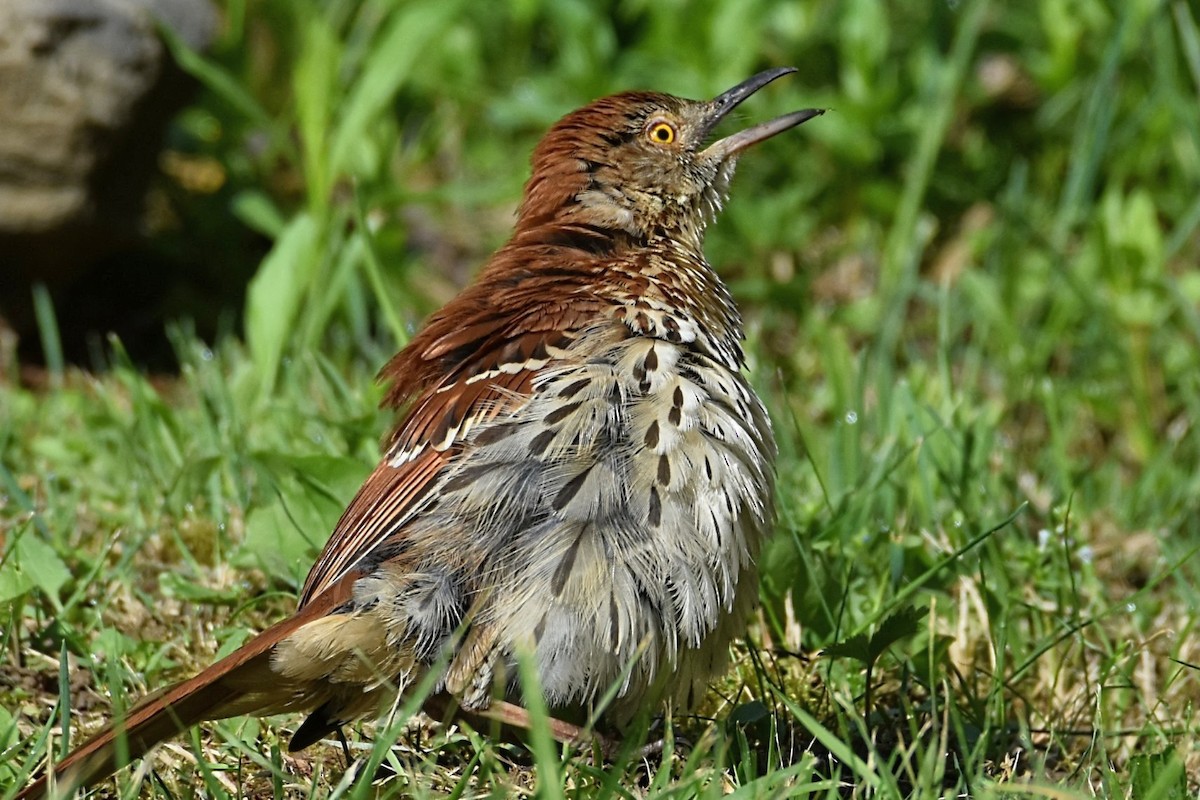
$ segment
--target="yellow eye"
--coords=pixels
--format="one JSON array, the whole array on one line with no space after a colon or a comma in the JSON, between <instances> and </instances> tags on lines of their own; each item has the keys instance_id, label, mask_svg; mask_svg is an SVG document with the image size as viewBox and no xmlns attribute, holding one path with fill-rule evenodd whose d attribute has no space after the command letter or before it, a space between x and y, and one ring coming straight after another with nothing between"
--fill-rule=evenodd
<instances>
[{"instance_id":1,"label":"yellow eye","mask_svg":"<svg viewBox=\"0 0 1200 800\"><path fill-rule=\"evenodd\" d=\"M659 121L654 123L648 128L647 133L648 138L653 142L657 144L670 144L674 142L676 138L676 130L671 124L664 121Z\"/></svg>"}]
</instances>

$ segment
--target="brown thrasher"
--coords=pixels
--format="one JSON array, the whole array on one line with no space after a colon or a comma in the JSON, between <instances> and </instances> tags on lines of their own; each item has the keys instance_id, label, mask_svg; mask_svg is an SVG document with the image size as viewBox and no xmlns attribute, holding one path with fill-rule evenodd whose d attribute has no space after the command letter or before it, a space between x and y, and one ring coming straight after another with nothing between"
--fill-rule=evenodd
<instances>
[{"instance_id":1,"label":"brown thrasher","mask_svg":"<svg viewBox=\"0 0 1200 800\"><path fill-rule=\"evenodd\" d=\"M619 684L608 718L621 721L667 700L688 708L725 661L729 642L743 627L757 595L756 560L772 522L774 441L767 413L745 377L741 319L727 289L706 260L701 246L706 226L723 206L739 152L823 112L799 110L704 146L715 125L753 92L795 69L779 68L760 73L708 102L689 101L665 94L633 92L603 98L562 118L537 146L513 236L469 287L442 309L380 373L390 386L383 405L407 410L390 437L383 459L349 505L303 586L297 612L196 676L151 696L50 769L61 787L93 783L115 770L119 736L130 759L197 722L246 714L310 712L291 740L291 750L306 747L359 716L378 711L436 665L444 665L436 689L468 712L527 726L528 714L513 702L517 656L526 652L551 709L588 709ZM571 741L581 729L552 720L553 735ZM44 793L48 775L28 786L21 797Z\"/></svg>"}]
</instances>

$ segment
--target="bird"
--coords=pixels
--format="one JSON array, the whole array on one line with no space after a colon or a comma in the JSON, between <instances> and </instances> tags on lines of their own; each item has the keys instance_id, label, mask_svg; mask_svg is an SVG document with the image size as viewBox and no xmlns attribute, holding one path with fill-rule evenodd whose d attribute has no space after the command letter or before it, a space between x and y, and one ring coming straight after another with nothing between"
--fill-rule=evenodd
<instances>
[{"instance_id":1,"label":"bird","mask_svg":"<svg viewBox=\"0 0 1200 800\"><path fill-rule=\"evenodd\" d=\"M534 149L513 233L468 286L432 316L378 374L386 389L381 405L397 413L380 461L346 508L300 590L297 611L195 676L153 694L33 780L18 799L95 784L164 740L204 721L254 714L308 713L290 740L291 751L307 747L362 716L377 714L433 672L434 691L465 712L528 728L517 666L525 659L552 717L551 734L565 742L583 742L585 730L558 717L561 709L603 713L618 729L645 708L693 708L712 677L726 667L730 642L744 631L757 599L757 561L774 524L775 440L767 411L749 380L740 310L702 250L705 232L726 202L738 157L748 148L825 112L810 107L713 139L714 128L745 100L795 67L762 71L710 100L694 101L659 92L630 91L594 100L555 123Z\"/></svg>"}]
</instances>

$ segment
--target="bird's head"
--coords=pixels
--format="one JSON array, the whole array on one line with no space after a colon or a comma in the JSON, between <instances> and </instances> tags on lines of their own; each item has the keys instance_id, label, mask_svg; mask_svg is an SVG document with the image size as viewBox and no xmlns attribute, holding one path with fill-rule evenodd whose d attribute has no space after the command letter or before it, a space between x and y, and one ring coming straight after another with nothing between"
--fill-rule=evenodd
<instances>
[{"instance_id":1,"label":"bird's head","mask_svg":"<svg viewBox=\"0 0 1200 800\"><path fill-rule=\"evenodd\" d=\"M565 116L543 137L532 157L533 172L525 190L517 227L554 223L569 223L619 231L643 240L658 231L699 235L723 205L738 155L747 148L823 113L822 108L797 111L710 142L713 130L728 113L764 85L796 69L784 67L760 73L708 101L695 101L660 93L628 92L603 98Z\"/></svg>"}]
</instances>

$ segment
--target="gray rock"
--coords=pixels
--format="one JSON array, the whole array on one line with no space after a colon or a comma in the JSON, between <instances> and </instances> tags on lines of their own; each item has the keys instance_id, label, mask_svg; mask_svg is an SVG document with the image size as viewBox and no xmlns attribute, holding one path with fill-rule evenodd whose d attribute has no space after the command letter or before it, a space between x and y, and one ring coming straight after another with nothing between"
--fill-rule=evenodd
<instances>
[{"instance_id":1,"label":"gray rock","mask_svg":"<svg viewBox=\"0 0 1200 800\"><path fill-rule=\"evenodd\" d=\"M134 319L139 329L163 328L159 308L149 298L164 294L170 268L132 271L127 266L144 262L144 241L139 232L147 188L157 168L159 151L170 120L190 99L196 82L175 65L158 29L161 24L194 49L204 50L216 35L217 15L211 0L0 0L0 330L7 326L20 339L21 353L37 360L38 335L30 288L38 282L47 286L57 311L62 343L70 358L79 358L95 337L114 330L125 336Z\"/></svg>"},{"instance_id":2,"label":"gray rock","mask_svg":"<svg viewBox=\"0 0 1200 800\"><path fill-rule=\"evenodd\" d=\"M4 0L0 5L0 229L0 234L39 234L96 222L128 229L135 226L145 182L153 168L164 123L178 107L178 100L164 95L163 85L179 82L155 24L168 26L193 47L203 48L212 40L217 16L209 0Z\"/></svg>"}]
</instances>

